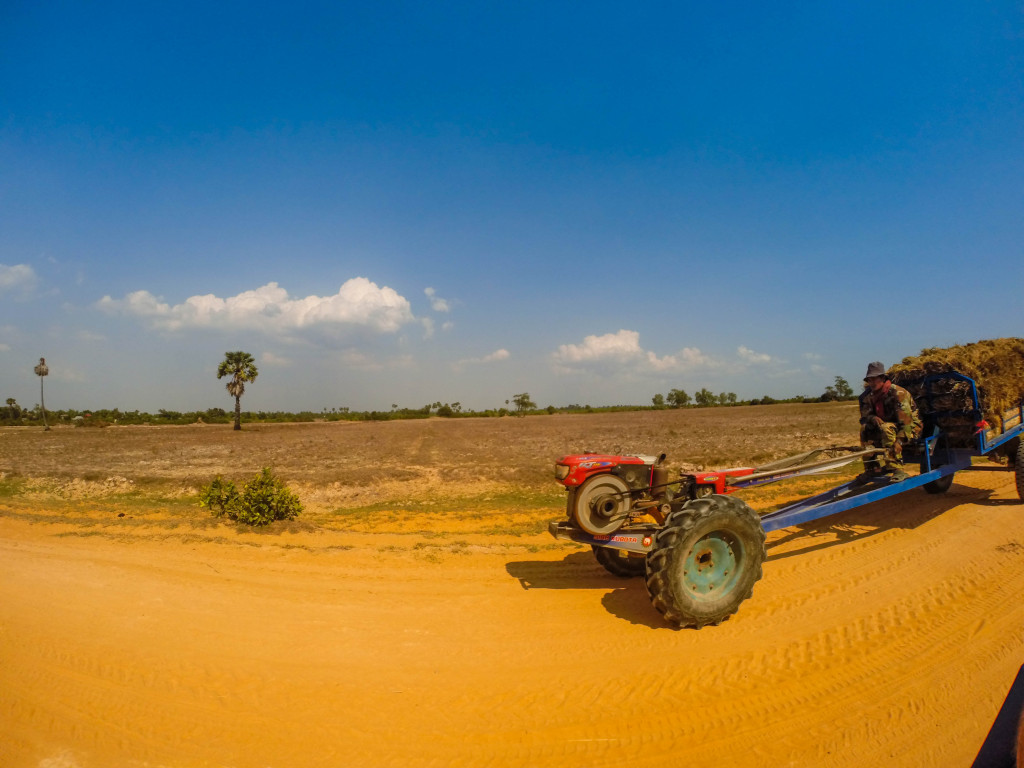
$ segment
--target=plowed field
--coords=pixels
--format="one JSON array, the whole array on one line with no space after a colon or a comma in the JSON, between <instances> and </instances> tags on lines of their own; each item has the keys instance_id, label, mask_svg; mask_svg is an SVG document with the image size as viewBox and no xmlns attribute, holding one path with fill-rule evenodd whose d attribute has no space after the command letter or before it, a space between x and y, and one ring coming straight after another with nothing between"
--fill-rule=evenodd
<instances>
[{"instance_id":1,"label":"plowed field","mask_svg":"<svg viewBox=\"0 0 1024 768\"><path fill-rule=\"evenodd\" d=\"M642 579L620 580L602 570L588 549L550 539L544 524L562 514L563 499L549 471L556 456L586 448L654 453L667 450L676 463L716 465L764 461L817 446L856 442L856 410L845 404L494 419L252 427L237 433L223 427L0 430L0 765L10 768L384 766L969 766L975 760L1024 660L1024 511L1007 468L982 462L941 496L919 491L771 535L763 579L737 614L717 628L670 629L649 604ZM195 487L220 471L241 480L267 464L288 481L308 506L300 520L252 532L212 518L196 506ZM744 496L761 509L812 489L807 483Z\"/></svg>"}]
</instances>

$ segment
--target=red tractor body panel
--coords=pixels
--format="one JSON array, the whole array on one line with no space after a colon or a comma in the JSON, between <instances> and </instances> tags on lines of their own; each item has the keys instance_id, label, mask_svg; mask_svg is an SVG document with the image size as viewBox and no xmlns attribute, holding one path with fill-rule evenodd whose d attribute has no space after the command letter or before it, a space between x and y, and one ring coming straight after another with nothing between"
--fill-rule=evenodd
<instances>
[{"instance_id":1,"label":"red tractor body panel","mask_svg":"<svg viewBox=\"0 0 1024 768\"><path fill-rule=\"evenodd\" d=\"M658 457L652 456L620 455L588 453L564 456L556 462L556 479L567 488L577 488L589 478L597 474L608 473L621 466L646 466L652 469ZM688 478L697 491L703 491L700 496L708 493L729 494L735 491L727 484L727 477L740 477L753 474L756 469L747 467L710 472L685 473L683 477Z\"/></svg>"},{"instance_id":2,"label":"red tractor body panel","mask_svg":"<svg viewBox=\"0 0 1024 768\"><path fill-rule=\"evenodd\" d=\"M728 494L733 493L735 489L731 488L727 483L727 477L738 477L753 474L755 470L754 468L735 468L731 469L712 472L701 472L689 473L689 476L693 478L695 484L698 488L711 486L714 494Z\"/></svg>"},{"instance_id":3,"label":"red tractor body panel","mask_svg":"<svg viewBox=\"0 0 1024 768\"><path fill-rule=\"evenodd\" d=\"M580 454L561 457L556 463L556 477L560 483L569 488L577 487L593 475L610 472L616 467L626 465L653 465L657 457L628 456L600 454Z\"/></svg>"}]
</instances>

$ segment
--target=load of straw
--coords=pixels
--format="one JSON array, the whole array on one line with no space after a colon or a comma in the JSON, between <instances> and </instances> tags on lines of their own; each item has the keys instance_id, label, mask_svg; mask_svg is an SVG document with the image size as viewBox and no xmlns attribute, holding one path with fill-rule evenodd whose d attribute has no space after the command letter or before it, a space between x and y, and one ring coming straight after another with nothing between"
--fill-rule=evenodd
<instances>
[{"instance_id":1,"label":"load of straw","mask_svg":"<svg viewBox=\"0 0 1024 768\"><path fill-rule=\"evenodd\" d=\"M1001 338L945 348L925 348L917 357L908 357L888 370L889 376L897 384L909 390L922 410L926 408L923 380L925 375L955 371L976 381L982 415L995 434L1019 423L1019 407L1024 394L1024 338ZM978 428L976 421L969 413L973 406L969 384L947 380L932 387L931 410L946 413L936 419L954 445L968 446L974 443L974 435Z\"/></svg>"}]
</instances>

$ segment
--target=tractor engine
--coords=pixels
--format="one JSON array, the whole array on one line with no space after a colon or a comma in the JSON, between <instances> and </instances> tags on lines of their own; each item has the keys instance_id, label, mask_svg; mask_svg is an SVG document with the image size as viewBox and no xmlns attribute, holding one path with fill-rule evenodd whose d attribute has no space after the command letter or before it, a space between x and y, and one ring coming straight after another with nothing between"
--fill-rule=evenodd
<instances>
[{"instance_id":1,"label":"tractor engine","mask_svg":"<svg viewBox=\"0 0 1024 768\"><path fill-rule=\"evenodd\" d=\"M688 497L687 488L692 481L686 476L670 483L668 467L663 464L665 456L628 456L588 453L563 457L555 464L555 477L568 491L567 516L580 529L595 536L612 534L628 521L648 515L660 524L672 509L674 500L683 501Z\"/></svg>"}]
</instances>

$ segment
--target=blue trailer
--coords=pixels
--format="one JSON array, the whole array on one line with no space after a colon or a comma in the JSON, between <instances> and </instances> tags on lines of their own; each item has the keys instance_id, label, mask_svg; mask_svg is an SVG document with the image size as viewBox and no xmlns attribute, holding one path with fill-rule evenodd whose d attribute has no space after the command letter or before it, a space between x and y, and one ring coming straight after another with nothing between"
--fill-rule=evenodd
<instances>
[{"instance_id":1,"label":"blue trailer","mask_svg":"<svg viewBox=\"0 0 1024 768\"><path fill-rule=\"evenodd\" d=\"M760 517L737 496L715 495L688 500L666 512L663 524L628 520L614 531L593 535L569 520L550 523L549 532L557 538L592 545L599 563L618 576L644 576L652 604L673 626L698 628L726 620L751 595L766 556L765 533L834 515L860 506L921 488L930 493L943 493L951 486L955 472L971 471L975 457L1007 456L1019 497L1024 502L1024 399L1001 415L1000 425L985 422L975 381L957 372L932 374L915 383L921 393L916 400L923 424L922 436L905 447L904 459L918 462L919 473L897 483L883 475L875 483L848 482ZM868 449L728 479L729 491L749 488L796 476L818 473L877 454L878 449ZM970 394L956 409L942 409L949 401L935 394L957 383ZM619 509L607 493L591 500L595 519L605 510ZM955 434L947 425L951 422L960 425Z\"/></svg>"}]
</instances>

